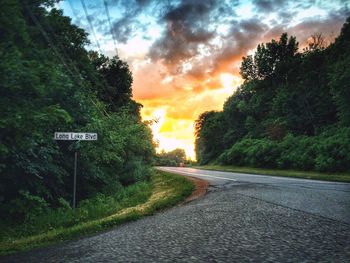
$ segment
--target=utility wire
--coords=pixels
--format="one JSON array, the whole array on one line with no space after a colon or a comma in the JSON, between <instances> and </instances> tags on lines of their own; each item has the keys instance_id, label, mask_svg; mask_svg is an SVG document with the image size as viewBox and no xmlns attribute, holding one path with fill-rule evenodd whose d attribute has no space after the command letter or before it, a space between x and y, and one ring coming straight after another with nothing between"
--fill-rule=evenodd
<instances>
[{"instance_id":1,"label":"utility wire","mask_svg":"<svg viewBox=\"0 0 350 263\"><path fill-rule=\"evenodd\" d=\"M72 0L68 0L68 2L72 11L72 12L74 16L78 23L79 19L78 14L77 13L73 6L72 2L70 1Z\"/></svg>"},{"instance_id":2,"label":"utility wire","mask_svg":"<svg viewBox=\"0 0 350 263\"><path fill-rule=\"evenodd\" d=\"M81 1L84 11L85 15L90 27L90 30L93 36L97 46L100 53L102 54L102 52L100 46L100 45L96 36L92 22L88 14L85 2L86 1L82 0Z\"/></svg>"},{"instance_id":3,"label":"utility wire","mask_svg":"<svg viewBox=\"0 0 350 263\"><path fill-rule=\"evenodd\" d=\"M61 41L59 41L59 40L50 24L47 20L46 22L46 26L49 30L53 38L53 39L57 44L56 49L59 54L62 54L62 60L65 60L67 63L68 68L70 65L70 71L73 67L74 74L75 73L74 77L79 77L79 84L83 78L81 75L79 70L74 63L70 58L66 51L66 49L61 45ZM43 28L41 25L40 26ZM46 34L45 30L44 31Z\"/></svg>"},{"instance_id":4,"label":"utility wire","mask_svg":"<svg viewBox=\"0 0 350 263\"><path fill-rule=\"evenodd\" d=\"M78 69L73 65L75 71L78 75L80 77L77 82L77 80L75 76L58 49L52 41L40 22L33 13L29 6L26 3L24 4L31 18L35 25L39 30L44 37L47 42L48 42L49 46L53 52L59 59L69 74L72 80L78 84L78 86L79 86L83 87L82 80L82 78L80 74ZM95 105L97 110L103 115L110 117L109 113L104 109L103 108L103 113L100 108L96 103L91 97L88 97L93 104ZM53 30L50 25L49 27L50 27L53 34L54 34Z\"/></svg>"},{"instance_id":5,"label":"utility wire","mask_svg":"<svg viewBox=\"0 0 350 263\"><path fill-rule=\"evenodd\" d=\"M110 28L110 31L112 36L115 49L117 56L118 54L117 48L116 41L117 43L114 30L112 26L109 10L107 2L107 0L103 0L104 5L105 9L109 24Z\"/></svg>"},{"instance_id":6,"label":"utility wire","mask_svg":"<svg viewBox=\"0 0 350 263\"><path fill-rule=\"evenodd\" d=\"M82 86L81 79L82 81L82 76L77 68L70 59L64 48L63 48L55 34L54 31L48 22L47 21L46 25L54 39L54 40L57 44L57 47L54 43L40 22L33 13L30 8L26 5L26 7L28 11L31 18L44 37L47 42L48 42L50 47L54 52L54 53L59 59L61 61L65 68L68 72L73 80L80 86Z\"/></svg>"},{"instance_id":7,"label":"utility wire","mask_svg":"<svg viewBox=\"0 0 350 263\"><path fill-rule=\"evenodd\" d=\"M41 25L39 21L35 16L28 5L26 3L24 4L31 18L35 25L39 30L44 37L47 42L48 42L49 46L53 51L54 53L59 59L66 69L70 74L71 75L73 75L72 71L70 69L52 41L44 29Z\"/></svg>"}]
</instances>

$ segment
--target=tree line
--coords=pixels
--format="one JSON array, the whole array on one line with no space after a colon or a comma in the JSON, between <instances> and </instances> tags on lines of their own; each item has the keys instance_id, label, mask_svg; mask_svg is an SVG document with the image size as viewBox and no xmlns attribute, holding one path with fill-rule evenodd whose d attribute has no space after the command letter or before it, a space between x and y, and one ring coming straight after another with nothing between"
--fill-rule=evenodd
<instances>
[{"instance_id":1,"label":"tree line","mask_svg":"<svg viewBox=\"0 0 350 263\"><path fill-rule=\"evenodd\" d=\"M72 24L71 19L62 15L62 11L55 8L53 0L2 0L0 4L0 113L0 212L3 218L22 220L30 214L41 213L48 209L71 200L73 179L74 151L78 151L79 155L77 199L81 200L102 193L112 193L125 186L150 177L150 165L155 154L154 145L149 127L141 121L140 112L141 105L132 99L132 75L127 64L117 56L110 58L85 48L89 42L87 33L82 29ZM55 131L94 132L98 133L98 140L91 142L54 141L53 136Z\"/></svg>"},{"instance_id":2,"label":"tree line","mask_svg":"<svg viewBox=\"0 0 350 263\"><path fill-rule=\"evenodd\" d=\"M163 150L159 153L156 154L155 161L155 165L160 166L184 166L184 165L189 163L189 160L187 160L185 151L184 149L176 148L176 149L166 152Z\"/></svg>"},{"instance_id":3,"label":"tree line","mask_svg":"<svg viewBox=\"0 0 350 263\"><path fill-rule=\"evenodd\" d=\"M350 171L350 36L350 16L344 24L338 37L328 46L324 46L324 40L320 34L315 34L308 47L300 51L295 37L289 37L286 32L277 40L258 45L255 54L243 58L240 69L240 73L244 82L224 104L223 111L211 111L202 113L195 122L196 149L197 159L200 164L216 163L220 164L272 168L326 171Z\"/></svg>"}]
</instances>

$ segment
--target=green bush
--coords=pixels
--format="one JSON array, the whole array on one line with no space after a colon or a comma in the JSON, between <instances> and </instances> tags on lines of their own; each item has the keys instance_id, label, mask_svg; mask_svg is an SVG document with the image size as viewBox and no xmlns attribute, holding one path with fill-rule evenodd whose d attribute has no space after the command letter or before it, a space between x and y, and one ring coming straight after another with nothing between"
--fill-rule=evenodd
<instances>
[{"instance_id":1,"label":"green bush","mask_svg":"<svg viewBox=\"0 0 350 263\"><path fill-rule=\"evenodd\" d=\"M316 136L309 137L307 136L294 136L290 134L284 137L282 141L276 142L265 138L261 139L254 139L246 138L236 143L229 149L224 152L218 159L218 163L229 165L247 166L269 168L295 169L298 170L314 170L318 171L339 172L350 171L350 128L332 128Z\"/></svg>"},{"instance_id":2,"label":"green bush","mask_svg":"<svg viewBox=\"0 0 350 263\"><path fill-rule=\"evenodd\" d=\"M70 207L68 202L62 198L60 198L60 202L61 206L57 208L49 208L44 204L37 209L30 212L22 224L18 224L10 226L4 221L0 221L1 224L5 224L4 226L0 231L1 240L7 237L18 237L44 233L50 230L60 228L70 227L77 224L111 215L124 208L134 206L147 201L152 192L151 182L140 182L124 188L120 187L119 191L114 193L113 195L107 195L99 193L95 197L84 200L79 203L78 207L74 210ZM35 197L29 196L30 198L35 200L35 204L38 205L42 200ZM5 228L7 230L3 232Z\"/></svg>"},{"instance_id":3,"label":"green bush","mask_svg":"<svg viewBox=\"0 0 350 263\"><path fill-rule=\"evenodd\" d=\"M275 161L275 167L286 169L309 170L313 170L314 168L316 153L317 138L313 137L301 136L296 137L290 134L289 134L276 146L279 148L280 154Z\"/></svg>"},{"instance_id":4,"label":"green bush","mask_svg":"<svg viewBox=\"0 0 350 263\"><path fill-rule=\"evenodd\" d=\"M233 145L233 146L222 154L219 158L219 162L226 164L244 165L262 167L270 167L274 166L276 157L278 156L278 149L276 146L276 142L266 139L254 139L246 138Z\"/></svg>"},{"instance_id":5,"label":"green bush","mask_svg":"<svg viewBox=\"0 0 350 263\"><path fill-rule=\"evenodd\" d=\"M350 171L350 128L343 128L339 129L333 129L329 131L322 133L319 137L317 148L317 155L315 161L315 170L322 171Z\"/></svg>"},{"instance_id":6,"label":"green bush","mask_svg":"<svg viewBox=\"0 0 350 263\"><path fill-rule=\"evenodd\" d=\"M93 197L98 193L111 194L124 186L143 180L149 179L149 168L155 153L151 131L147 124L142 122L140 111L141 105L132 99L132 75L127 64L117 56L110 58L96 52L85 50L88 39L87 33L71 23L71 19L64 16L61 10L56 9L54 2L45 0L29 1L25 6L18 1L0 1L1 14L0 21L0 54L2 54L0 66L0 211L2 218L20 223L50 208L60 207L60 197L71 201L74 160L74 152L78 150L77 202ZM47 37L56 39L57 45L63 47L69 55L69 61L63 64L60 56L50 51L52 47L43 39L39 29L33 26L27 16L30 9L35 15L37 20L52 28ZM94 132L98 134L98 141L77 143L70 141L57 141L52 138L55 131ZM84 218L86 214L82 209L80 217Z\"/></svg>"},{"instance_id":7,"label":"green bush","mask_svg":"<svg viewBox=\"0 0 350 263\"><path fill-rule=\"evenodd\" d=\"M348 17L335 41L326 47L312 41L301 51L295 37L283 33L279 40L259 44L254 54L243 57L240 69L240 73L244 81L240 87L226 101L222 111L216 112L212 111L200 114L195 124L195 142L198 165L219 164L302 170L314 170L324 172L341 172L350 171L350 90L349 86L350 78L350 17Z\"/></svg>"},{"instance_id":8,"label":"green bush","mask_svg":"<svg viewBox=\"0 0 350 263\"><path fill-rule=\"evenodd\" d=\"M48 209L48 203L42 198L38 196L34 195L33 195L27 191L20 190L19 193L21 197L22 198L17 198L13 200L7 205L5 207L12 217L22 217L26 219L24 220L28 220L36 216L36 215L45 213Z\"/></svg>"}]
</instances>

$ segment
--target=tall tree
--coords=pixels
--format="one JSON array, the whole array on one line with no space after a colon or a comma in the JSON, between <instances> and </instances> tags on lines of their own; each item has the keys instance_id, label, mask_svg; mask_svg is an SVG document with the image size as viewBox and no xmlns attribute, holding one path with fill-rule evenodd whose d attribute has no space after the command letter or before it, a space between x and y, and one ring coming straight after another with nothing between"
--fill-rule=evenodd
<instances>
[{"instance_id":1,"label":"tall tree","mask_svg":"<svg viewBox=\"0 0 350 263\"><path fill-rule=\"evenodd\" d=\"M238 90L226 101L222 112L208 112L201 114L196 122L196 152L198 161L203 164L210 162L220 161L226 164L261 166L268 167L278 167L298 169L314 169L326 171L343 171L348 169L347 161L350 157L347 153L350 121L350 77L350 18L348 18L341 31L339 36L332 45L326 47L321 35L313 34L309 48L299 52L295 37L290 37L284 32L278 41L274 40L259 45L254 55L244 57L241 66L241 72L244 82Z\"/></svg>"},{"instance_id":2,"label":"tall tree","mask_svg":"<svg viewBox=\"0 0 350 263\"><path fill-rule=\"evenodd\" d=\"M222 139L225 132L222 126L223 120L223 116L221 112L210 111L204 113L200 115L195 124L195 134L196 136L195 147L198 163L205 164L217 157L221 153L222 147Z\"/></svg>"},{"instance_id":3,"label":"tall tree","mask_svg":"<svg viewBox=\"0 0 350 263\"><path fill-rule=\"evenodd\" d=\"M79 177L78 200L106 191L115 191L124 185L149 178L149 166L155 153L150 129L141 121L139 113L140 104L132 100L131 95L132 76L127 64L118 58L105 58L102 64L98 67L85 48L87 42L87 33L71 23L70 19L63 16L62 11L55 9L53 5L56 1L34 0L5 0L0 2L0 52L1 56L0 71L0 211L4 218L23 219L31 213L42 212L50 206L57 207L60 198L71 200L72 188L73 150L79 148ZM54 131L96 131L100 139L92 143L74 143L67 141L53 141Z\"/></svg>"},{"instance_id":4,"label":"tall tree","mask_svg":"<svg viewBox=\"0 0 350 263\"><path fill-rule=\"evenodd\" d=\"M350 85L349 87L350 79L350 16L346 21L342 28L339 36L336 40L334 44L330 46L330 51L329 55L330 61L330 70L329 77L331 90L336 104L338 109L338 115L341 125L350 127Z\"/></svg>"},{"instance_id":5,"label":"tall tree","mask_svg":"<svg viewBox=\"0 0 350 263\"><path fill-rule=\"evenodd\" d=\"M257 46L257 50L254 55L254 57L250 55L251 56L244 57L241 65L240 72L244 80L248 81L255 80L261 80L270 77L278 75L285 74L287 69L285 64L288 64L290 59L294 57L298 49L298 44L295 37L288 38L287 33L283 33L278 41L272 40L271 42L264 44L260 44Z\"/></svg>"}]
</instances>

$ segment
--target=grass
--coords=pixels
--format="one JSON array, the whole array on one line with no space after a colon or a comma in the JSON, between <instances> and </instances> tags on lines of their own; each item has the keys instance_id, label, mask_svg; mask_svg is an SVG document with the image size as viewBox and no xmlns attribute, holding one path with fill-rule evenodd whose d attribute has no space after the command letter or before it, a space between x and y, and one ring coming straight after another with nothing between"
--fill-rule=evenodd
<instances>
[{"instance_id":1,"label":"grass","mask_svg":"<svg viewBox=\"0 0 350 263\"><path fill-rule=\"evenodd\" d=\"M150 183L146 184L133 186L135 188L127 192L130 194L114 203L111 200L110 205L117 205L114 209L107 205L105 207L105 212L99 212L99 218L93 217L88 218L89 212L83 212L87 215L82 219L78 208L73 217L73 224L69 221L60 221L53 226L40 230L29 232L18 230L22 227L31 227L34 229L39 225L27 226L22 225L17 228L18 232L12 231L6 232L14 235L3 237L0 242L0 255L4 255L20 251L28 250L37 247L41 247L67 240L72 239L102 231L125 222L136 220L144 216L151 215L157 211L177 204L191 194L194 189L193 183L189 180L181 176L164 172L156 171L152 178ZM99 207L94 207L90 201L90 210L101 210L99 201L94 204ZM45 214L37 220L51 222ZM71 218L71 212L67 212L67 217ZM7 231L2 230L2 234ZM135 191L136 188L141 191ZM24 233L33 233L28 235Z\"/></svg>"},{"instance_id":2,"label":"grass","mask_svg":"<svg viewBox=\"0 0 350 263\"><path fill-rule=\"evenodd\" d=\"M193 166L193 168L218 171L236 172L243 173L258 174L276 176L289 177L309 179L329 181L342 182L346 182L350 183L350 173L323 173L311 171L307 171L285 170L274 169L256 168L246 167L232 166L210 165L205 165L203 166Z\"/></svg>"}]
</instances>

